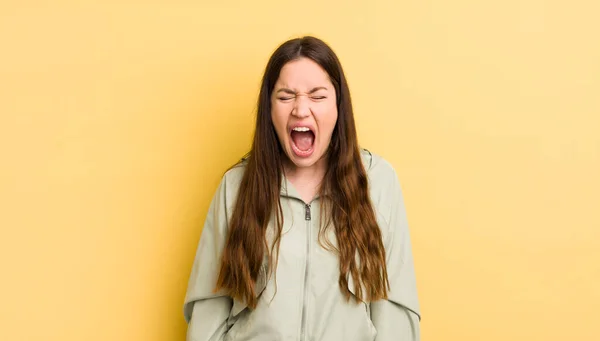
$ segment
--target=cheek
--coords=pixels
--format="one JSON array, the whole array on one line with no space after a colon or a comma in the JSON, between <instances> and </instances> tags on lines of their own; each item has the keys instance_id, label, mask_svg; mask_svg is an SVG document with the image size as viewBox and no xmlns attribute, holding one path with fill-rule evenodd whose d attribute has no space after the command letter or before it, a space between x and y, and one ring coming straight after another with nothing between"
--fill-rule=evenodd
<instances>
[{"instance_id":1,"label":"cheek","mask_svg":"<svg viewBox=\"0 0 600 341\"><path fill-rule=\"evenodd\" d=\"M317 119L320 131L325 136L330 137L334 129L337 122L338 113L337 112L337 107L332 107L334 108L322 111L320 115L317 115L318 119Z\"/></svg>"},{"instance_id":2,"label":"cheek","mask_svg":"<svg viewBox=\"0 0 600 341\"><path fill-rule=\"evenodd\" d=\"M273 106L272 109L271 114L271 118L274 126L278 135L282 138L287 135L286 133L287 127L287 123L288 115L286 115L284 110L283 109L279 107Z\"/></svg>"}]
</instances>

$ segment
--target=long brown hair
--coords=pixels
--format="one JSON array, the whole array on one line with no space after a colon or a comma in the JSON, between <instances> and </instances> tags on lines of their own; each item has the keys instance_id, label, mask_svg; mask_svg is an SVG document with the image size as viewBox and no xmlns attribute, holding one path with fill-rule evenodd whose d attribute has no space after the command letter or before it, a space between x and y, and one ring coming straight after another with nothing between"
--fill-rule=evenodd
<instances>
[{"instance_id":1,"label":"long brown hair","mask_svg":"<svg viewBox=\"0 0 600 341\"><path fill-rule=\"evenodd\" d=\"M288 62L304 57L316 62L327 72L336 91L338 116L329 147L327 169L319 191L324 203L321 207L329 221L320 229L319 241L333 224L338 247L333 249L340 257L339 287L346 298L350 299L347 276L352 276L357 300L375 301L386 297L389 286L382 238L369 195L367 175L363 165L358 144L349 88L340 63L332 49L320 39L308 36L287 41L277 48L267 63L260 90L254 138L231 218L217 283L216 290L224 289L229 296L244 302L251 308L255 308L257 301L255 284L266 254L270 265L274 265L273 254L278 252L283 222L283 217L280 199L280 189L283 173L283 164L286 156L280 144L271 120L271 95L281 69ZM275 219L275 236L272 245L268 245L266 234L271 219Z\"/></svg>"}]
</instances>

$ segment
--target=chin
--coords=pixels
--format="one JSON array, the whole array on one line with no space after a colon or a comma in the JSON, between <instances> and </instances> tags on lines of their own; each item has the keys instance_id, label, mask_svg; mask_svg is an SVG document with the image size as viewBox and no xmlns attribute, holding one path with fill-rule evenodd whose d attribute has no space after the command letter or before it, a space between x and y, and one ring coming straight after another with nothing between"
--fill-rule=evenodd
<instances>
[{"instance_id":1,"label":"chin","mask_svg":"<svg viewBox=\"0 0 600 341\"><path fill-rule=\"evenodd\" d=\"M311 156L307 157L301 157L295 154L292 149L286 152L287 156L289 160L295 167L302 168L309 168L315 166L323 156L315 150Z\"/></svg>"},{"instance_id":2,"label":"chin","mask_svg":"<svg viewBox=\"0 0 600 341\"><path fill-rule=\"evenodd\" d=\"M301 168L309 168L315 165L317 160L305 160L307 159L301 160L296 160L292 159L292 162L296 167Z\"/></svg>"}]
</instances>

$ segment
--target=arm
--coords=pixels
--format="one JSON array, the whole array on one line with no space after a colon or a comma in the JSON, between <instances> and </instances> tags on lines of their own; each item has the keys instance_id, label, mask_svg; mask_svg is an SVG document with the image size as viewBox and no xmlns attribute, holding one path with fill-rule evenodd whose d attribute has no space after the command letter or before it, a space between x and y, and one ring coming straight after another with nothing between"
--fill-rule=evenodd
<instances>
[{"instance_id":1,"label":"arm","mask_svg":"<svg viewBox=\"0 0 600 341\"><path fill-rule=\"evenodd\" d=\"M191 316L188 325L186 341L221 341L228 331L227 320L232 305L230 297L213 297L215 298L203 299L193 302L193 306L191 312Z\"/></svg>"},{"instance_id":2,"label":"arm","mask_svg":"<svg viewBox=\"0 0 600 341\"><path fill-rule=\"evenodd\" d=\"M226 182L223 178L211 202L201 235L189 281L184 304L184 317L188 324L187 341L221 341L228 330L227 321L232 305L232 299L222 293L215 293L214 290L220 266L221 254L224 246L227 229Z\"/></svg>"},{"instance_id":3,"label":"arm","mask_svg":"<svg viewBox=\"0 0 600 341\"><path fill-rule=\"evenodd\" d=\"M420 341L420 311L416 287L416 282L411 245L406 214L401 189L395 172L393 172L394 178L389 180L391 190L387 196L390 204L389 212L386 216L389 228L386 249L386 256L388 276L390 284L390 289L387 300L381 300L371 303L371 318L377 330L376 341L389 341L393 340L404 341Z\"/></svg>"}]
</instances>

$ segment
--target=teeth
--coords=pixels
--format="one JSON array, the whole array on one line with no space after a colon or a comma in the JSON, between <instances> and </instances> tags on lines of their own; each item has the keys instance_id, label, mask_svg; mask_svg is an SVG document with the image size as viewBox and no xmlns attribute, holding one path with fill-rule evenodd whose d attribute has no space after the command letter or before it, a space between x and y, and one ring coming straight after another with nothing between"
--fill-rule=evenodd
<instances>
[{"instance_id":1,"label":"teeth","mask_svg":"<svg viewBox=\"0 0 600 341\"><path fill-rule=\"evenodd\" d=\"M302 132L310 131L311 130L307 127L296 127L292 129L295 131Z\"/></svg>"}]
</instances>

